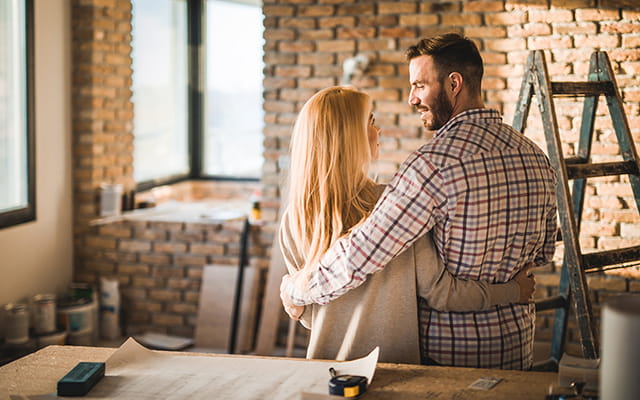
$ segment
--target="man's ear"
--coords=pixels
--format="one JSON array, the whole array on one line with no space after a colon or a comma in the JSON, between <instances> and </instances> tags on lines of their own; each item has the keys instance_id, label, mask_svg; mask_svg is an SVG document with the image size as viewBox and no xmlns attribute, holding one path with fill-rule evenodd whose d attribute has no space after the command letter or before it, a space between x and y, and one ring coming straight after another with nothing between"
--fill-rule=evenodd
<instances>
[{"instance_id":1,"label":"man's ear","mask_svg":"<svg viewBox=\"0 0 640 400\"><path fill-rule=\"evenodd\" d=\"M462 75L458 72L453 72L449 74L448 78L448 83L449 87L447 89L451 95L455 97L459 94L462 89L463 79Z\"/></svg>"}]
</instances>

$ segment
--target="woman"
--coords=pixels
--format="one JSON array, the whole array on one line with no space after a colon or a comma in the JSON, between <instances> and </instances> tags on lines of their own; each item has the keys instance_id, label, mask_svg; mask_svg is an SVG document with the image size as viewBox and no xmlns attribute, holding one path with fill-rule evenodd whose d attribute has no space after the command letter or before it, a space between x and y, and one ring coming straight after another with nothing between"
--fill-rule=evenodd
<instances>
[{"instance_id":1,"label":"woman","mask_svg":"<svg viewBox=\"0 0 640 400\"><path fill-rule=\"evenodd\" d=\"M373 182L368 176L370 161L378 157L379 128L375 124L369 95L348 87L331 87L320 91L308 100L298 115L292 136L287 208L283 214L280 230L280 242L289 273L304 270L304 265L314 265L334 242L367 217L385 187ZM417 296L424 298L432 308L450 311L477 311L499 304L528 300L533 293L534 281L521 272L513 281L503 284L458 280L451 276L439 258L430 234L427 234L393 260L386 268L369 279L362 285L328 304L307 306L301 318L303 325L312 330L306 358L346 360L366 355L376 346L380 346L380 362L420 363Z\"/></svg>"}]
</instances>

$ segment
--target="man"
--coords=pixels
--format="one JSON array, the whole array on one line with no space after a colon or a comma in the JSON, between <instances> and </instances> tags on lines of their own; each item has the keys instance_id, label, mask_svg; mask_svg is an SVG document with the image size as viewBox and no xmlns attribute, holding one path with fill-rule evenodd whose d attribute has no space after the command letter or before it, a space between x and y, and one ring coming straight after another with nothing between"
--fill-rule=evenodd
<instances>
[{"instance_id":1,"label":"man","mask_svg":"<svg viewBox=\"0 0 640 400\"><path fill-rule=\"evenodd\" d=\"M528 261L540 265L551 261L555 248L556 216L555 188L556 177L547 157L535 144L503 122L498 112L484 108L481 89L483 69L482 60L474 43L455 33L422 40L407 50L411 89L408 102L419 112L425 127L436 131L433 138L409 156L396 174L367 220L338 241L324 256L310 276L284 276L280 294L288 311L295 314L298 310L294 305L317 303L324 304L358 286L372 273L380 270L394 257L431 229L439 254L450 272L458 277L495 283L509 281ZM422 362L456 366L513 369L531 368L535 313L534 304L513 304L495 307L487 311L458 313L434 311L424 299L419 299Z\"/></svg>"}]
</instances>

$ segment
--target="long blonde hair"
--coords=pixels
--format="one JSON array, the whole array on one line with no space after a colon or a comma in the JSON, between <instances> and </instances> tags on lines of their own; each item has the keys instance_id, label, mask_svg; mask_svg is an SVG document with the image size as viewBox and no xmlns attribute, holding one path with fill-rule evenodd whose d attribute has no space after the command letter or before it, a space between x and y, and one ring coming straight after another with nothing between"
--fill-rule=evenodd
<instances>
[{"instance_id":1,"label":"long blonde hair","mask_svg":"<svg viewBox=\"0 0 640 400\"><path fill-rule=\"evenodd\" d=\"M367 94L347 87L331 87L319 91L306 102L299 114L293 129L289 178L289 197L290 229L304 258L305 265L314 265L333 243L368 216L376 201L375 184L367 175L371 157L367 131L369 117L370 99Z\"/></svg>"}]
</instances>

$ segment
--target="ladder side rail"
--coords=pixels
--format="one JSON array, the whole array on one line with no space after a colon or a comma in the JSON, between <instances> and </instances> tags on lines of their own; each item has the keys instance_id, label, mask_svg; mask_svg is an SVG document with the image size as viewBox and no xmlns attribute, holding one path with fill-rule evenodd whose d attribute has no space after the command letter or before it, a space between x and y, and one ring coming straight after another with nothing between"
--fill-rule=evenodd
<instances>
[{"instance_id":1,"label":"ladder side rail","mask_svg":"<svg viewBox=\"0 0 640 400\"><path fill-rule=\"evenodd\" d=\"M571 295L568 270L566 257L565 256L560 273L560 281L558 291L558 295L566 300L563 307L558 307L555 312L552 330L552 336L550 353L550 357L557 366L564 352L565 341L568 319L568 306L571 300Z\"/></svg>"},{"instance_id":2,"label":"ladder side rail","mask_svg":"<svg viewBox=\"0 0 640 400\"><path fill-rule=\"evenodd\" d=\"M565 248L565 260L569 276L570 285L573 292L574 304L579 327L581 332L581 343L584 357L592 359L597 358L597 352L591 314L591 307L590 300L586 292L586 280L580 264L581 258L581 253L577 235L576 219L573 210L573 206L570 201L571 197L569 190L567 172L562 153L562 145L559 134L556 117L544 54L542 51L535 51L534 68L537 72L534 83L543 123L550 158L557 170L558 180L556 197L559 205L559 215L563 233L563 240Z\"/></svg>"},{"instance_id":3,"label":"ladder side rail","mask_svg":"<svg viewBox=\"0 0 640 400\"><path fill-rule=\"evenodd\" d=\"M600 80L607 80L611 81L614 87L614 93L606 96L607 104L612 119L614 130L618 139L623 159L626 161L634 161L640 170L639 158L635 147L626 115L624 111L623 104L617 84L611 66L608 56L606 52L598 52L598 63ZM640 209L640 177L636 174L630 174L629 178L638 211Z\"/></svg>"},{"instance_id":4,"label":"ladder side rail","mask_svg":"<svg viewBox=\"0 0 640 400\"><path fill-rule=\"evenodd\" d=\"M519 99L516 108L512 127L523 134L526 127L526 122L529 114L531 102L534 93L533 90L533 79L532 72L534 55L531 52L528 57L518 99Z\"/></svg>"}]
</instances>

